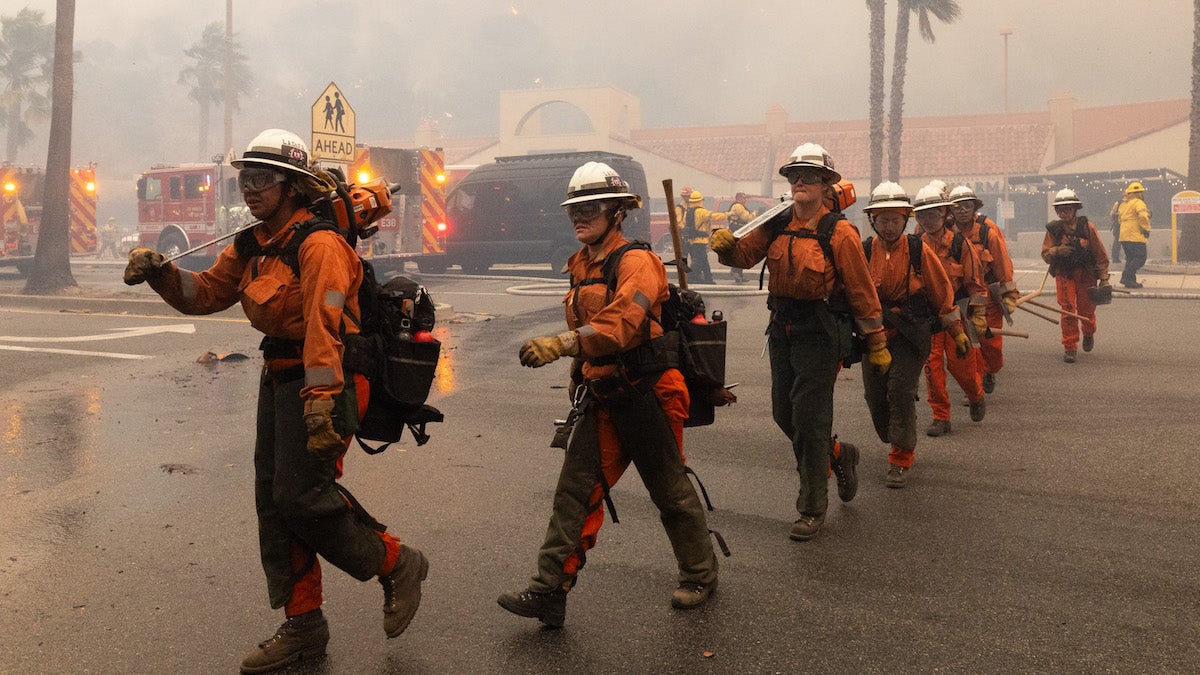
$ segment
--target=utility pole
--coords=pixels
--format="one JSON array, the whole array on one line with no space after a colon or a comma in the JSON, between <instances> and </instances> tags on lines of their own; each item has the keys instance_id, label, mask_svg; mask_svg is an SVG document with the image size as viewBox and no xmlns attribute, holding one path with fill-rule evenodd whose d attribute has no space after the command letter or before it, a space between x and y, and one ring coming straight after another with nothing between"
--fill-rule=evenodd
<instances>
[{"instance_id":1,"label":"utility pole","mask_svg":"<svg viewBox=\"0 0 1200 675\"><path fill-rule=\"evenodd\" d=\"M233 19L233 0L226 0L226 25L224 45L224 143L221 152L222 156L226 155L233 147L233 98L232 83Z\"/></svg>"},{"instance_id":2,"label":"utility pole","mask_svg":"<svg viewBox=\"0 0 1200 675\"><path fill-rule=\"evenodd\" d=\"M1008 39L1012 32L1011 27L1007 26L1000 27L1000 34L1003 38L1003 81L1004 103L1004 112L1009 113L1009 86L1008 47Z\"/></svg>"}]
</instances>

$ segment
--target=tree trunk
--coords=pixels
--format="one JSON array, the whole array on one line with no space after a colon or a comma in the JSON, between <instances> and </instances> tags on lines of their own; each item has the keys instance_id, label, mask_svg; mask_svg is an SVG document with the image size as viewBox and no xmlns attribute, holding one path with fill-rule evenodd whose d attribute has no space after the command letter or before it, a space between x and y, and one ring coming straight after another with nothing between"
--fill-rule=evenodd
<instances>
[{"instance_id":1,"label":"tree trunk","mask_svg":"<svg viewBox=\"0 0 1200 675\"><path fill-rule=\"evenodd\" d=\"M1194 0L1194 36L1192 62L1193 71L1192 76L1188 173L1186 183L1187 189L1200 191L1200 0ZM1200 262L1200 216L1188 214L1179 216L1179 238L1178 255L1179 261Z\"/></svg>"},{"instance_id":2,"label":"tree trunk","mask_svg":"<svg viewBox=\"0 0 1200 675\"><path fill-rule=\"evenodd\" d=\"M869 42L870 52L869 115L869 144L871 183L867 188L868 194L882 179L882 160L884 128L884 90L885 42L886 29L885 22L885 0L867 0L870 17Z\"/></svg>"},{"instance_id":3,"label":"tree trunk","mask_svg":"<svg viewBox=\"0 0 1200 675\"><path fill-rule=\"evenodd\" d=\"M25 294L49 294L77 285L71 273L69 253L70 239L70 189L71 133L73 98L73 32L75 9L75 0L56 0L55 51L53 69L52 102L49 148L47 158L43 209L33 267L24 290Z\"/></svg>"},{"instance_id":4,"label":"tree trunk","mask_svg":"<svg viewBox=\"0 0 1200 675\"><path fill-rule=\"evenodd\" d=\"M202 162L208 162L212 156L208 151L208 138L210 126L210 105L205 100L199 103L200 111L198 149L198 156L197 161Z\"/></svg>"},{"instance_id":5,"label":"tree trunk","mask_svg":"<svg viewBox=\"0 0 1200 675\"><path fill-rule=\"evenodd\" d=\"M19 102L14 100L6 112L8 121L5 137L5 161L16 164L16 152L19 146L19 142L17 138L19 131L19 122L21 110Z\"/></svg>"},{"instance_id":6,"label":"tree trunk","mask_svg":"<svg viewBox=\"0 0 1200 675\"><path fill-rule=\"evenodd\" d=\"M888 144L888 180L899 181L900 173L904 94L908 42L911 13L910 0L899 0L895 37L893 71L891 83L889 123L887 128Z\"/></svg>"}]
</instances>

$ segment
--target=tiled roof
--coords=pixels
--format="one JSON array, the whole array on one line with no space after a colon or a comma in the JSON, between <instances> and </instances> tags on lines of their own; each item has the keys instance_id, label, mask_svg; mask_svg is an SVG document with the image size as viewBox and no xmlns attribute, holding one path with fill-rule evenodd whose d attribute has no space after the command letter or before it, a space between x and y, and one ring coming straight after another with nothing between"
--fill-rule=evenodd
<instances>
[{"instance_id":1,"label":"tiled roof","mask_svg":"<svg viewBox=\"0 0 1200 675\"><path fill-rule=\"evenodd\" d=\"M1190 112L1190 99L1129 104L1091 108L1079 108L1074 111L1074 153L1072 157L1061 158L1060 163L1127 141L1132 138L1173 125L1188 119Z\"/></svg>"},{"instance_id":2,"label":"tiled roof","mask_svg":"<svg viewBox=\"0 0 1200 675\"><path fill-rule=\"evenodd\" d=\"M901 176L962 176L1004 173L1038 173L1053 135L1048 113L1023 114L916 118L905 120L903 135ZM766 157L768 136L764 125L675 129L642 129L631 132L631 144L731 180L755 180L761 177L768 163ZM795 122L786 124L784 135L769 164L773 167L781 166L795 147L804 142L820 143L831 154L839 171L846 176L869 176L869 130L866 120L841 122Z\"/></svg>"}]
</instances>

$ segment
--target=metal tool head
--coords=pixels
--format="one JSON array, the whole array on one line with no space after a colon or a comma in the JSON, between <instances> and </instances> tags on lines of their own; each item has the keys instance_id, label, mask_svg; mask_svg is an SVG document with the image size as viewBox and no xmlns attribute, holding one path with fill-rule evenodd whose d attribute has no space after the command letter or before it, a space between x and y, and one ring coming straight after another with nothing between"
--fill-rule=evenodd
<instances>
[{"instance_id":1,"label":"metal tool head","mask_svg":"<svg viewBox=\"0 0 1200 675\"><path fill-rule=\"evenodd\" d=\"M1001 283L999 282L994 282L988 285L990 296L999 307L1005 320L1009 325L1013 325L1013 321L1011 313L1003 301Z\"/></svg>"}]
</instances>

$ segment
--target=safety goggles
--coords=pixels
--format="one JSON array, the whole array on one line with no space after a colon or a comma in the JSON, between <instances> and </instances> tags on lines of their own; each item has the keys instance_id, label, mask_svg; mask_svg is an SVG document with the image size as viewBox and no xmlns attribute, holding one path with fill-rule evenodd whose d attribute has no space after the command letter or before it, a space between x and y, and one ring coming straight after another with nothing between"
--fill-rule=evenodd
<instances>
[{"instance_id":1,"label":"safety goggles","mask_svg":"<svg viewBox=\"0 0 1200 675\"><path fill-rule=\"evenodd\" d=\"M566 206L566 214L572 223L581 222L588 222L595 218L604 210L605 203L601 201L595 200L591 201L577 203Z\"/></svg>"},{"instance_id":2,"label":"safety goggles","mask_svg":"<svg viewBox=\"0 0 1200 675\"><path fill-rule=\"evenodd\" d=\"M968 212L976 210L976 204L972 201L963 201L961 202L953 203L951 206L951 210L959 212Z\"/></svg>"},{"instance_id":3,"label":"safety goggles","mask_svg":"<svg viewBox=\"0 0 1200 675\"><path fill-rule=\"evenodd\" d=\"M1054 206L1054 210L1056 214L1064 214L1078 209L1078 205L1068 204L1066 205L1058 205Z\"/></svg>"},{"instance_id":4,"label":"safety goggles","mask_svg":"<svg viewBox=\"0 0 1200 675\"><path fill-rule=\"evenodd\" d=\"M931 208L929 209L925 209L915 212L915 217L918 221L927 222L935 222L939 220L944 220L944 215L937 209Z\"/></svg>"},{"instance_id":5,"label":"safety goggles","mask_svg":"<svg viewBox=\"0 0 1200 675\"><path fill-rule=\"evenodd\" d=\"M786 177L790 184L794 185L798 183L806 185L814 185L824 182L824 176L821 172L810 169L800 169L788 173Z\"/></svg>"},{"instance_id":6,"label":"safety goggles","mask_svg":"<svg viewBox=\"0 0 1200 675\"><path fill-rule=\"evenodd\" d=\"M238 174L238 185L240 190L252 192L260 192L267 189L276 184L285 182L286 178L283 173L267 169L242 169Z\"/></svg>"}]
</instances>

